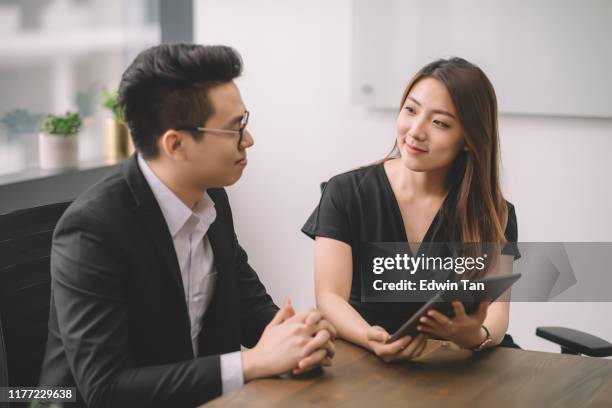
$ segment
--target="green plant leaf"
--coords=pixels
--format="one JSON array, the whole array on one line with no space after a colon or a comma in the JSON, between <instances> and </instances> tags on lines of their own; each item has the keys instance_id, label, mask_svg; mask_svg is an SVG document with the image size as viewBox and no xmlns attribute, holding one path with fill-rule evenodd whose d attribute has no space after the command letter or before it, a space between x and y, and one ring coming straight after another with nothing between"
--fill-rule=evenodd
<instances>
[{"instance_id":1,"label":"green plant leaf","mask_svg":"<svg viewBox=\"0 0 612 408\"><path fill-rule=\"evenodd\" d=\"M110 92L104 89L102 91L102 106L110 110L113 114L115 120L119 121L123 121L123 113L121 109L117 104L118 91Z\"/></svg>"},{"instance_id":2,"label":"green plant leaf","mask_svg":"<svg viewBox=\"0 0 612 408\"><path fill-rule=\"evenodd\" d=\"M78 113L70 112L66 112L64 116L49 115L45 118L42 124L42 130L50 134L61 135L69 135L78 133L82 124L80 116Z\"/></svg>"}]
</instances>

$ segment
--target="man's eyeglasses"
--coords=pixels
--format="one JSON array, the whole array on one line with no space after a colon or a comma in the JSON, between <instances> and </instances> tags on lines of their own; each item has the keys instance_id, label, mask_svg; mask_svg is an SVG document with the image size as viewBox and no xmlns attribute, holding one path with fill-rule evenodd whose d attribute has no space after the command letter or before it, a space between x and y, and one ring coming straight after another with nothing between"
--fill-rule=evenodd
<instances>
[{"instance_id":1,"label":"man's eyeglasses","mask_svg":"<svg viewBox=\"0 0 612 408\"><path fill-rule=\"evenodd\" d=\"M245 111L243 116L240 122L240 127L238 130L228 129L213 128L203 127L187 127L175 129L181 131L204 132L209 131L207 132L212 132L230 134L238 134L239 136L238 145L240 145L243 139L245 130L248 123L249 117L249 111Z\"/></svg>"}]
</instances>

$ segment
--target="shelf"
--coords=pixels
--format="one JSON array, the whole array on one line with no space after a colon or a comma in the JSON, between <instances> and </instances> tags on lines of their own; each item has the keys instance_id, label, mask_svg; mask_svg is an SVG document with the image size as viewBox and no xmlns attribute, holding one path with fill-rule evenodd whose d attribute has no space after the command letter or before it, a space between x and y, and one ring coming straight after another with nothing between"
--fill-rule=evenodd
<instances>
[{"instance_id":1,"label":"shelf","mask_svg":"<svg viewBox=\"0 0 612 408\"><path fill-rule=\"evenodd\" d=\"M73 172L87 170L104 167L112 166L120 162L116 160L110 160L101 159L97 160L83 161L79 163L77 167L51 170L45 170L37 167L25 169L17 172L0 175L0 186L27 181L31 180L57 176L58 175Z\"/></svg>"},{"instance_id":2,"label":"shelf","mask_svg":"<svg viewBox=\"0 0 612 408\"><path fill-rule=\"evenodd\" d=\"M52 171L39 169L31 169L8 175L0 176L0 214L4 214L21 209L60 202L74 199L81 193L108 174L121 161L114 161L100 160L79 163L79 167Z\"/></svg>"}]
</instances>

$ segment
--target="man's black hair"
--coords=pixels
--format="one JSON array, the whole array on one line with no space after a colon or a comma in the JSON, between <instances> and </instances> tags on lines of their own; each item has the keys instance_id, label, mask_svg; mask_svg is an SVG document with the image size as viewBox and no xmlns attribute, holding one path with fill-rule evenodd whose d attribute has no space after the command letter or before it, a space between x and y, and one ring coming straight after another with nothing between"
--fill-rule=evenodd
<instances>
[{"instance_id":1,"label":"man's black hair","mask_svg":"<svg viewBox=\"0 0 612 408\"><path fill-rule=\"evenodd\" d=\"M122 110L126 122L130 129L132 138L137 151L145 158L151 158L158 155L157 140L166 130L187 127L202 126L214 112L212 104L208 97L208 90L215 85L229 82L241 75L242 67L241 57L233 48L225 46L207 46L191 44L163 44L142 51L122 75L117 103ZM194 138L202 138L202 133L191 133Z\"/></svg>"}]
</instances>

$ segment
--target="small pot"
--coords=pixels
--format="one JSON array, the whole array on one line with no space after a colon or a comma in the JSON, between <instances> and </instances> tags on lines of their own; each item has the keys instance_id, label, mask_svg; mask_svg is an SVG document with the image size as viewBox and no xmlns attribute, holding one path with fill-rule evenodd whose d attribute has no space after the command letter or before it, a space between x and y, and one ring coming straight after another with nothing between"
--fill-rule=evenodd
<instances>
[{"instance_id":1,"label":"small pot","mask_svg":"<svg viewBox=\"0 0 612 408\"><path fill-rule=\"evenodd\" d=\"M78 166L78 143L77 134L63 135L57 135L41 132L39 135L39 151L40 167L43 169L58 169Z\"/></svg>"},{"instance_id":2,"label":"small pot","mask_svg":"<svg viewBox=\"0 0 612 408\"><path fill-rule=\"evenodd\" d=\"M104 129L104 146L105 158L111 160L119 160L129 156L133 151L133 147L131 143L131 140L127 126L121 121L110 118L105 120Z\"/></svg>"}]
</instances>

